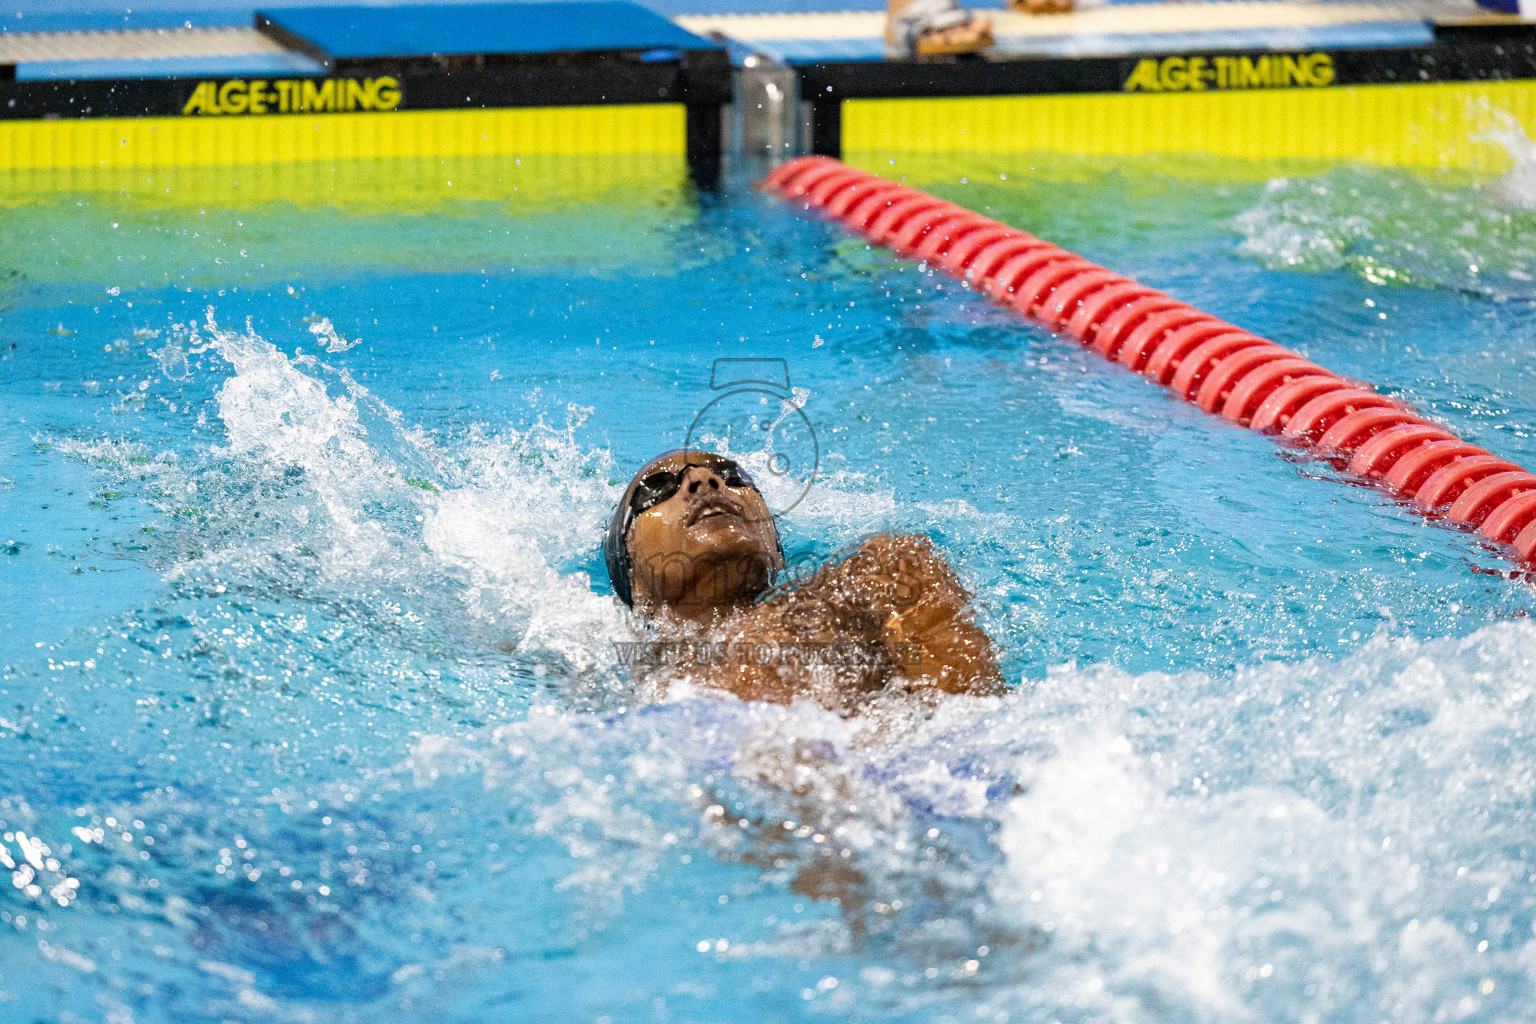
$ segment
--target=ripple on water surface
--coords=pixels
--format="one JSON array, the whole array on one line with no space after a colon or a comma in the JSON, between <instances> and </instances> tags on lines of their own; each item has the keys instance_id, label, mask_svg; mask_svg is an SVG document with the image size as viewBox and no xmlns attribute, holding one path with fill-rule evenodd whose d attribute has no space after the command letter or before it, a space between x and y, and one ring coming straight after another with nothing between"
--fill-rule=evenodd
<instances>
[{"instance_id":1,"label":"ripple on water surface","mask_svg":"<svg viewBox=\"0 0 1536 1024\"><path fill-rule=\"evenodd\" d=\"M699 202L669 164L603 170L580 162L407 167L416 212L401 214L350 179L235 185L211 172L136 185L91 179L9 200L5 262L0 497L8 526L0 646L0 848L14 884L0 894L0 999L17 1020L782 1020L829 1016L922 1020L1520 1019L1533 998L1533 599L1499 555L1256 438L1213 421L947 284L740 189ZM784 358L819 438L818 482L783 522L790 553L823 559L873 529L928 532L969 582L1015 686L1005 698L918 707L892 698L849 720L812 707L749 706L679 686L658 704L631 688L613 653L635 627L608 594L597 543L630 467L686 435L718 356ZM1121 268L1431 407L1459 430L1529 465L1533 358L1512 346L1530 313L1520 295L1379 281L1348 264L1265 266L1250 226L1295 196L1353 187L1454 195L1454 184L1336 169L1270 186L1246 169L1017 159L983 178L912 159L912 178ZM1453 199L1480 212L1486 190Z\"/></svg>"}]
</instances>

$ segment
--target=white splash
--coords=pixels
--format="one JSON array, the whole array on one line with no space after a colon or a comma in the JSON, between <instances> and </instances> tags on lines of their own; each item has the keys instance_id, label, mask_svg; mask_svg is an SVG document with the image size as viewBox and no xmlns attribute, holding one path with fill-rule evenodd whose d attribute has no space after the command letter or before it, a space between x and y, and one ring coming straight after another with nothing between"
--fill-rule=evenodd
<instances>
[{"instance_id":1,"label":"white splash","mask_svg":"<svg viewBox=\"0 0 1536 1024\"><path fill-rule=\"evenodd\" d=\"M1519 858L1503 859L1502 845L1521 842L1536 760L1514 739L1536 730L1536 627L1524 622L1495 624L1462 641L1376 640L1349 658L1251 666L1232 679L1064 668L999 700L952 699L930 710L891 702L852 722L803 703L787 709L696 695L615 719L544 708L495 732L485 783L506 792L571 854L570 887L612 901L644 884L670 846L705 847L723 859L787 864L769 877L786 884L830 842L847 849L868 905L905 903L897 946L926 964L953 948L957 963L998 930L1030 936L1013 984L995 972L966 998L1023 1020L1042 992L1061 1003L1057 1019L1264 1021L1357 1018L1385 998L1403 1007L1402 1019L1514 1019L1536 987L1536 939L1512 933L1493 949L1477 941L1519 909L1528 888ZM1000 856L956 872L930 856L950 831L990 830ZM737 958L792 956L767 930L724 937ZM827 917L829 949L855 940L851 917ZM716 795L728 780L735 804Z\"/></svg>"},{"instance_id":2,"label":"white splash","mask_svg":"<svg viewBox=\"0 0 1536 1024\"><path fill-rule=\"evenodd\" d=\"M1267 183L1263 199L1252 208L1237 216L1233 223L1244 236L1238 247L1239 254L1257 259L1270 269L1329 270L1342 266L1352 247L1370 234L1371 223L1362 216L1337 216L1333 208L1334 184L1325 178L1298 184L1286 178L1276 178Z\"/></svg>"},{"instance_id":3,"label":"white splash","mask_svg":"<svg viewBox=\"0 0 1536 1024\"><path fill-rule=\"evenodd\" d=\"M397 468L381 457L361 421L354 393L333 397L313 373L319 364L310 356L290 358L255 333L248 321L244 333L221 329L209 307L205 327L209 335L208 345L235 369L218 392L219 415L225 426L231 451L236 457L259 459L278 469L300 466L335 530L329 552L333 563L370 561L391 546L382 525L360 514L364 496L380 478L399 476Z\"/></svg>"},{"instance_id":4,"label":"white splash","mask_svg":"<svg viewBox=\"0 0 1536 1024\"><path fill-rule=\"evenodd\" d=\"M1254 205L1233 219L1242 236L1236 252L1270 268L1316 273L1348 267L1373 285L1412 284L1449 288L1499 299L1536 297L1536 225L1529 214L1536 211L1536 150L1519 121L1506 112L1481 103L1469 110L1469 119L1484 126L1472 140L1502 147L1510 157L1511 169L1495 179L1479 180L1462 173L1344 165L1312 178L1274 178Z\"/></svg>"},{"instance_id":5,"label":"white splash","mask_svg":"<svg viewBox=\"0 0 1536 1024\"><path fill-rule=\"evenodd\" d=\"M324 343L326 353L337 353L344 352L356 346L361 342L361 338L348 340L339 335L329 318L323 318L310 326L308 330Z\"/></svg>"},{"instance_id":6,"label":"white splash","mask_svg":"<svg viewBox=\"0 0 1536 1024\"><path fill-rule=\"evenodd\" d=\"M1493 142L1499 146L1511 157L1512 167L1494 184L1493 191L1505 206L1522 211L1536 211L1536 147L1520 122L1509 111L1493 108L1485 104L1480 112L1488 119L1488 127L1473 137L1475 141Z\"/></svg>"},{"instance_id":7,"label":"white splash","mask_svg":"<svg viewBox=\"0 0 1536 1024\"><path fill-rule=\"evenodd\" d=\"M189 356L215 352L231 369L214 394L226 442L185 461L133 441L48 439L62 452L142 483L144 498L187 530L210 524L200 556L178 558L167 570L171 578L223 578L251 571L268 572L275 556L294 567L317 555L319 579L298 585L381 595L377 613L422 625L426 616L440 632L460 633L465 620L477 623L485 648L519 654L518 660L612 680L613 639L634 639L625 614L611 597L594 593L587 575L570 567L593 556L615 497L608 453L579 446L574 434L590 411L571 407L563 430L543 424L493 435L476 426L447 451L347 374L308 355L288 356L246 324L242 331L222 328L210 307L204 323L174 329L173 354L176 367ZM166 349L153 354L165 365Z\"/></svg>"},{"instance_id":8,"label":"white splash","mask_svg":"<svg viewBox=\"0 0 1536 1024\"><path fill-rule=\"evenodd\" d=\"M524 654L558 656L579 672L613 664L612 641L634 639L615 600L593 593L587 573L559 571L550 558L570 553L577 540L595 545L596 533L588 516L585 531L571 528L576 518L551 514L552 510L572 505L573 496L556 481L533 481L509 472L510 464L502 462L472 484L446 493L427 516L422 539L444 566L457 570L469 580L468 611L501 632Z\"/></svg>"}]
</instances>

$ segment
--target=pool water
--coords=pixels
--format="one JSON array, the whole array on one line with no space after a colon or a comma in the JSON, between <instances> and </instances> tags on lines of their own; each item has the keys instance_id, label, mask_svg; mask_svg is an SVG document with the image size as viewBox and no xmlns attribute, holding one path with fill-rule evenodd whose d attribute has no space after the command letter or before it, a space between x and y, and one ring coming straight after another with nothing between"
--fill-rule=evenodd
<instances>
[{"instance_id":1,"label":"pool water","mask_svg":"<svg viewBox=\"0 0 1536 1024\"><path fill-rule=\"evenodd\" d=\"M693 194L676 162L549 160L15 178L0 193L0 838L13 883L0 890L0 1016L9 1021L1429 1021L1526 1019L1536 994L1536 592L1502 555L1249 432L1230 427L927 272L752 191L742 171L720 196ZM1536 466L1536 224L1520 174L1482 181L1378 169L1030 157L880 160L880 169L1014 223L1405 398L1491 451ZM747 705L680 686L658 704L629 683L614 651L637 633L608 590L598 547L606 516L634 466L688 436L720 358L781 359L815 437L815 481L781 523L790 556L815 564L875 530L923 531L954 563L1002 654L1010 695L917 708L891 699L850 720L811 706Z\"/></svg>"}]
</instances>

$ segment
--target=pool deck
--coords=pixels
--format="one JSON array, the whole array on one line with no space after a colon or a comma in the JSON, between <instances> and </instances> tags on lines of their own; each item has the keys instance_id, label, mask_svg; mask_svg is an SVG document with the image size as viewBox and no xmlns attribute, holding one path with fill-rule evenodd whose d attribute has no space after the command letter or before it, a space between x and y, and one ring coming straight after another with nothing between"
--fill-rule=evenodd
<instances>
[{"instance_id":1,"label":"pool deck","mask_svg":"<svg viewBox=\"0 0 1536 1024\"><path fill-rule=\"evenodd\" d=\"M1028 15L1008 10L989 11L997 41L991 55L1002 58L1029 55L1079 56L1194 48L1267 49L1354 46L1402 46L1429 42L1432 24L1482 19L1486 14L1469 0L1382 0L1375 2L1297 3L1280 0L1218 0L1207 2L1102 5L1067 14ZM678 16L675 21L697 34L717 33L782 61L884 58L884 10L856 11L839 10L823 12L694 14Z\"/></svg>"},{"instance_id":2,"label":"pool deck","mask_svg":"<svg viewBox=\"0 0 1536 1024\"><path fill-rule=\"evenodd\" d=\"M1032 16L998 8L996 0L976 4L993 18L997 43L987 54L996 60L1022 56L1085 56L1194 49L1213 50L1399 47L1428 44L1436 24L1519 22L1514 16L1492 14L1469 0L1339 0L1314 4L1281 0L1211 0L1171 3L1107 3L1066 14ZM20 80L314 72L306 55L255 29L256 7L194 4L189 9L155 8L118 12L51 4L0 15L0 64ZM735 0L656 0L644 5L693 34L727 40L733 52L793 63L883 59L884 5L870 0L784 0L754 5ZM302 5L284 5L297 14Z\"/></svg>"}]
</instances>

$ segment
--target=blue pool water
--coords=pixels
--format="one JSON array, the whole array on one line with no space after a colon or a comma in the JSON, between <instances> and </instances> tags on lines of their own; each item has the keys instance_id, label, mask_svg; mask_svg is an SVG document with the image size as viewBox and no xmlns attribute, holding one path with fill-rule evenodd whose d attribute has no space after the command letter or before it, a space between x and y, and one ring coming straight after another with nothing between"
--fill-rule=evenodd
<instances>
[{"instance_id":1,"label":"blue pool water","mask_svg":"<svg viewBox=\"0 0 1536 1024\"><path fill-rule=\"evenodd\" d=\"M722 197L693 196L674 164L468 162L6 181L0 224L0 835L12 884L0 886L0 1017L8 1021L1378 1021L1525 1020L1536 995L1536 594L1498 553L1189 406L943 281L735 183ZM1018 157L900 162L889 171L1017 224L1402 396L1493 451L1536 466L1536 225L1520 175L1482 182L1355 169ZM680 689L658 703L628 684L612 646L636 636L602 579L599 531L632 467L687 435L720 357L782 359L818 437L818 478L782 523L790 553L816 560L877 529L922 530L952 559L1002 651L1011 693L923 710L892 701L852 720L809 706L756 706Z\"/></svg>"}]
</instances>

